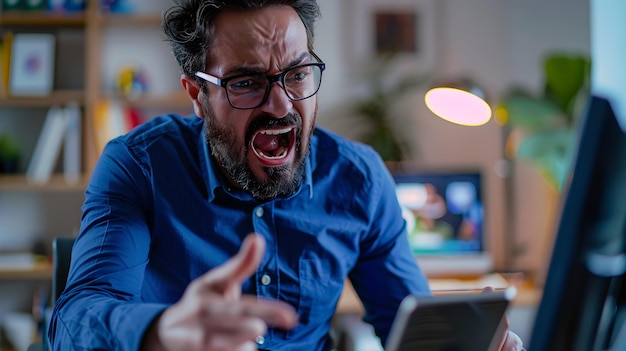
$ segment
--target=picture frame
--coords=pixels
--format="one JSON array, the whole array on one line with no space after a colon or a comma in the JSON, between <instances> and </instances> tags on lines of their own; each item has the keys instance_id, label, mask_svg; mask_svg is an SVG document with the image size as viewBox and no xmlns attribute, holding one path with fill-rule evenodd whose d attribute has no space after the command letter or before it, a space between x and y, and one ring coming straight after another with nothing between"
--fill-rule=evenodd
<instances>
[{"instance_id":1,"label":"picture frame","mask_svg":"<svg viewBox=\"0 0 626 351\"><path fill-rule=\"evenodd\" d=\"M387 54L393 53L399 61L418 72L426 72L432 69L436 61L435 14L435 5L434 0L353 0L353 23L354 33L352 38L354 58L370 58Z\"/></svg>"},{"instance_id":2,"label":"picture frame","mask_svg":"<svg viewBox=\"0 0 626 351\"><path fill-rule=\"evenodd\" d=\"M11 63L9 87L10 94L15 96L46 95L50 94L53 88L55 49L55 35L47 33L19 33L14 34L11 54Z\"/></svg>"}]
</instances>

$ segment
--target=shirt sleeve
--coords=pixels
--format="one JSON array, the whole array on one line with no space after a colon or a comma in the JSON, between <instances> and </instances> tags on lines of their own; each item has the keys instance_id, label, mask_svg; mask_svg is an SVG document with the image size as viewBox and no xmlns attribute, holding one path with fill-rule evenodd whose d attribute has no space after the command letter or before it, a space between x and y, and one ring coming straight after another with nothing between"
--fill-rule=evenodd
<instances>
[{"instance_id":1,"label":"shirt sleeve","mask_svg":"<svg viewBox=\"0 0 626 351\"><path fill-rule=\"evenodd\" d=\"M393 179L380 159L376 157L380 164L378 174L375 170L370 178L371 182L366 188L371 222L369 231L361 240L361 252L359 260L349 276L354 287L365 308L365 315L364 320L372 325L384 345L397 310L403 298L410 294L415 295L431 295L426 277L418 266L410 248L406 231L406 224L402 216L400 206L397 200Z\"/></svg>"},{"instance_id":2,"label":"shirt sleeve","mask_svg":"<svg viewBox=\"0 0 626 351\"><path fill-rule=\"evenodd\" d=\"M150 213L148 205L150 193L143 169L121 140L117 139L107 145L94 170L86 192L80 231L73 248L71 266L65 291L55 304L49 328L50 343L53 350L139 350L143 335L150 324L167 306L160 304L148 304L141 301L141 291L151 238L148 225Z\"/></svg>"}]
</instances>

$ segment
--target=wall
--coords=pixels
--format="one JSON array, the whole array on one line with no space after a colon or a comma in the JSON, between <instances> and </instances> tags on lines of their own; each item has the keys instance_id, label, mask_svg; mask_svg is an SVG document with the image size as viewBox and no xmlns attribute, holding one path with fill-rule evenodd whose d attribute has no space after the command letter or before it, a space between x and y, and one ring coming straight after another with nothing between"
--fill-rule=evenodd
<instances>
[{"instance_id":1,"label":"wall","mask_svg":"<svg viewBox=\"0 0 626 351\"><path fill-rule=\"evenodd\" d=\"M621 125L622 129L626 131L626 91L622 86L626 80L626 69L623 64L626 57L626 45L623 44L626 37L626 25L624 25L624 19L626 12L626 2L619 0L608 0L600 1L596 0L592 3L591 12L591 32L593 44L592 49L593 53L592 59L595 64L592 68L592 89L594 93L604 96L611 100L612 106Z\"/></svg>"},{"instance_id":2,"label":"wall","mask_svg":"<svg viewBox=\"0 0 626 351\"><path fill-rule=\"evenodd\" d=\"M436 61L429 73L436 78L470 77L482 85L492 106L512 85L521 85L538 91L542 84L541 60L547 53L557 51L589 53L589 0L555 0L547 2L542 0L433 0L436 21L435 39ZM427 111L422 100L423 90L419 90L401 102L406 117L400 121L401 128L412 142L413 155L410 161L418 168L478 167L484 170L488 187L486 196L487 228L497 265L501 268L528 269L535 270L543 268L546 252L544 248L548 242L558 194L551 193L533 167L523 163L515 165L513 176L508 180L496 174L502 152L502 129L493 121L479 128L456 126L438 119ZM358 6L360 0L319 0L324 15L317 29L316 51L328 64L320 94L320 110L318 124L353 138L355 128L347 104L363 90L356 77L358 64L350 54L351 42L358 35L366 35L352 30L353 6ZM507 181L513 184L513 197L506 199L505 193ZM507 216L507 199L514 214ZM377 0L381 4L399 1Z\"/></svg>"}]
</instances>

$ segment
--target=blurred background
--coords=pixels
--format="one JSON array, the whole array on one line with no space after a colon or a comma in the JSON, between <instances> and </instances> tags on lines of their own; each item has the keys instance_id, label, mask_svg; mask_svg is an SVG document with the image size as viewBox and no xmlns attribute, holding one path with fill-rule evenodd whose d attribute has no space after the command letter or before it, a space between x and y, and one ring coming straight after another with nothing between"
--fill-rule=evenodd
<instances>
[{"instance_id":1,"label":"blurred background","mask_svg":"<svg viewBox=\"0 0 626 351\"><path fill-rule=\"evenodd\" d=\"M544 101L551 73L546 64L553 58L559 68L590 57L590 13L588 0L319 0L323 16L316 29L315 51L327 65L319 95L318 125L348 137L375 145L393 173L476 170L482 174L484 209L484 249L493 258L493 271L531 276L539 286L548 260L560 193L560 176L554 169L565 169L568 162L555 157L538 162L531 153L518 153L529 133L520 127L509 98L520 95L535 101ZM182 93L179 70L160 31L160 13L171 4L167 0L3 1L0 16L0 63L2 78L0 101L0 267L0 321L15 317L13 313L32 314L33 306L49 297L50 279L49 259L52 237L75 236L79 228L84 189L99 151L107 140L162 112L192 113L191 106ZM478 87L495 115L483 125L471 127L453 124L435 116L424 104L423 96L429 88L445 83ZM51 34L52 51L39 50L37 58L51 67L35 72L39 86L21 87L14 77L20 73L20 47L32 45L34 34ZM44 126L53 107L65 108L79 105L78 127L72 135L79 148L66 147L71 128L44 138ZM555 112L558 122L542 120L530 126L536 130L546 124L568 130L573 126L557 118L576 119L577 103L570 100L570 109ZM42 138L50 145L42 158L53 162L34 161ZM585 83L577 80L572 97L585 89ZM532 106L539 116L543 107ZM9 347L4 337L0 344ZM542 151L551 146L540 144Z\"/></svg>"}]
</instances>

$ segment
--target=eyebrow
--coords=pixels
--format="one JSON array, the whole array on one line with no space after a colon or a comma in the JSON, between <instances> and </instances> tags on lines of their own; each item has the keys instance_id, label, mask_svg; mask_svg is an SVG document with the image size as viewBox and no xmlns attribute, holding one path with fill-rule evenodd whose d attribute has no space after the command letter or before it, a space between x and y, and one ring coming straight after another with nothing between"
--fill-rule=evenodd
<instances>
[{"instance_id":1,"label":"eyebrow","mask_svg":"<svg viewBox=\"0 0 626 351\"><path fill-rule=\"evenodd\" d=\"M268 72L265 70L260 68L247 66L235 66L227 71L223 77L230 77L234 76L252 74L250 75L261 74L265 74ZM300 55L298 58L297 58L288 63L286 66L282 67L281 71L283 71L299 65L303 63L307 57L313 57L308 51Z\"/></svg>"}]
</instances>

